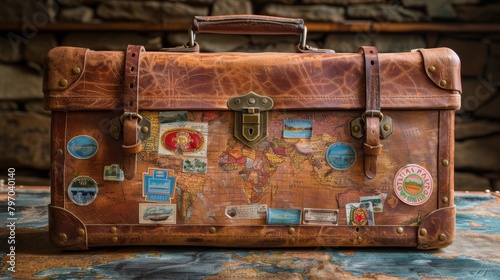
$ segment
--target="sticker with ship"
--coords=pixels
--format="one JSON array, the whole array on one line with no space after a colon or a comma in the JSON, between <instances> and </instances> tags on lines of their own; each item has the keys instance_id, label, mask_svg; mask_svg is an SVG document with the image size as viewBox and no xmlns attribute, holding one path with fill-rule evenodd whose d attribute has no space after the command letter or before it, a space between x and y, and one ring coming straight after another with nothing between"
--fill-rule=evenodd
<instances>
[{"instance_id":1,"label":"sticker with ship","mask_svg":"<svg viewBox=\"0 0 500 280\"><path fill-rule=\"evenodd\" d=\"M141 203L139 206L139 224L176 224L176 204L167 204L145 203Z\"/></svg>"},{"instance_id":2,"label":"sticker with ship","mask_svg":"<svg viewBox=\"0 0 500 280\"><path fill-rule=\"evenodd\" d=\"M284 138L311 138L312 136L312 124L313 126L312 120L284 120L284 124L283 135Z\"/></svg>"}]
</instances>

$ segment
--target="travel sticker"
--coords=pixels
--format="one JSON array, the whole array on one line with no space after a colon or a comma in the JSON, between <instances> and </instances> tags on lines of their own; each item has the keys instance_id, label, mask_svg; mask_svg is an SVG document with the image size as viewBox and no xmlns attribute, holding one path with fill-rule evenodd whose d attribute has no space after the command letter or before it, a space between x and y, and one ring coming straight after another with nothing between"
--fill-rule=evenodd
<instances>
[{"instance_id":1,"label":"travel sticker","mask_svg":"<svg viewBox=\"0 0 500 280\"><path fill-rule=\"evenodd\" d=\"M346 210L347 224L353 226L368 226L375 225L375 221L373 212L373 208L371 202L364 202L360 203L350 203L346 204Z\"/></svg>"},{"instance_id":2,"label":"travel sticker","mask_svg":"<svg viewBox=\"0 0 500 280\"><path fill-rule=\"evenodd\" d=\"M145 203L139 203L139 224L176 224L176 204L167 204Z\"/></svg>"},{"instance_id":3,"label":"travel sticker","mask_svg":"<svg viewBox=\"0 0 500 280\"><path fill-rule=\"evenodd\" d=\"M207 172L207 159L205 158L185 158L183 162L183 172L190 173L202 174L206 174Z\"/></svg>"},{"instance_id":4,"label":"travel sticker","mask_svg":"<svg viewBox=\"0 0 500 280\"><path fill-rule=\"evenodd\" d=\"M93 156L97 153L98 148L98 144L96 140L90 136L86 135L81 135L73 137L68 143L67 148L68 152L74 157L78 159L87 159Z\"/></svg>"},{"instance_id":5,"label":"travel sticker","mask_svg":"<svg viewBox=\"0 0 500 280\"><path fill-rule=\"evenodd\" d=\"M298 209L284 209L272 208L268 208L267 213L266 223L269 225L300 225L301 221L301 213L302 211Z\"/></svg>"},{"instance_id":6,"label":"travel sticker","mask_svg":"<svg viewBox=\"0 0 500 280\"><path fill-rule=\"evenodd\" d=\"M147 201L155 201L166 202L170 203L171 198L174 194L175 188L175 177L173 177L173 171L171 170L149 168L147 173L143 173L143 195Z\"/></svg>"},{"instance_id":7,"label":"travel sticker","mask_svg":"<svg viewBox=\"0 0 500 280\"><path fill-rule=\"evenodd\" d=\"M338 142L333 144L327 149L326 154L326 160L331 167L337 170L346 170L350 168L354 163L356 159L356 153L353 147L346 143L342 142Z\"/></svg>"},{"instance_id":8,"label":"travel sticker","mask_svg":"<svg viewBox=\"0 0 500 280\"><path fill-rule=\"evenodd\" d=\"M67 193L71 201L77 205L84 206L88 205L94 201L97 195L98 191L98 186L95 180L90 177L86 176L78 176L71 181L68 187Z\"/></svg>"},{"instance_id":9,"label":"travel sticker","mask_svg":"<svg viewBox=\"0 0 500 280\"><path fill-rule=\"evenodd\" d=\"M253 204L251 205L247 205L227 206L225 209L225 215L231 219L266 219L267 211L267 206L264 204Z\"/></svg>"},{"instance_id":10,"label":"travel sticker","mask_svg":"<svg viewBox=\"0 0 500 280\"><path fill-rule=\"evenodd\" d=\"M164 123L160 124L160 133L158 154L162 155L176 155L198 157L206 157L207 153L208 123L186 122L176 122L172 123Z\"/></svg>"},{"instance_id":11,"label":"travel sticker","mask_svg":"<svg viewBox=\"0 0 500 280\"><path fill-rule=\"evenodd\" d=\"M308 208L304 208L303 215L303 220L304 224L317 224L334 225L338 225L338 218L339 210L335 209L324 209Z\"/></svg>"},{"instance_id":12,"label":"travel sticker","mask_svg":"<svg viewBox=\"0 0 500 280\"><path fill-rule=\"evenodd\" d=\"M283 137L286 138L311 138L312 136L312 124L313 124L312 120L284 120Z\"/></svg>"},{"instance_id":13,"label":"travel sticker","mask_svg":"<svg viewBox=\"0 0 500 280\"><path fill-rule=\"evenodd\" d=\"M124 181L124 173L123 171L118 164L113 164L109 166L105 166L104 169L103 180L108 181Z\"/></svg>"},{"instance_id":14,"label":"travel sticker","mask_svg":"<svg viewBox=\"0 0 500 280\"><path fill-rule=\"evenodd\" d=\"M167 111L165 112L160 112L159 118L160 122L160 123L164 123L183 122L187 122L188 118L187 113L187 111Z\"/></svg>"},{"instance_id":15,"label":"travel sticker","mask_svg":"<svg viewBox=\"0 0 500 280\"><path fill-rule=\"evenodd\" d=\"M383 212L383 199L381 196L377 195L375 196L369 196L361 197L359 200L360 203L367 202L371 202L373 208L373 212Z\"/></svg>"},{"instance_id":16,"label":"travel sticker","mask_svg":"<svg viewBox=\"0 0 500 280\"><path fill-rule=\"evenodd\" d=\"M394 190L398 198L403 202L409 205L416 206L424 203L431 197L433 190L433 183L432 178L429 172L421 166L414 164L409 164L400 169L396 174L394 178Z\"/></svg>"}]
</instances>

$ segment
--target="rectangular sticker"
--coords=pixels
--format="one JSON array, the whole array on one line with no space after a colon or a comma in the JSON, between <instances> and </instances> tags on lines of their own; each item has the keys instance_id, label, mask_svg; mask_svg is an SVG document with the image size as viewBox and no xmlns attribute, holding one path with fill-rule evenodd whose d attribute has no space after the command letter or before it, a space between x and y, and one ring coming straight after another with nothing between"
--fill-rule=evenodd
<instances>
[{"instance_id":1,"label":"rectangular sticker","mask_svg":"<svg viewBox=\"0 0 500 280\"><path fill-rule=\"evenodd\" d=\"M284 120L283 137L286 138L311 138L312 136L312 127L313 123L312 120Z\"/></svg>"},{"instance_id":2,"label":"rectangular sticker","mask_svg":"<svg viewBox=\"0 0 500 280\"><path fill-rule=\"evenodd\" d=\"M267 215L266 223L269 225L300 225L301 221L302 211L298 209L284 209L272 208L268 208Z\"/></svg>"},{"instance_id":3,"label":"rectangular sticker","mask_svg":"<svg viewBox=\"0 0 500 280\"><path fill-rule=\"evenodd\" d=\"M190 173L202 174L206 174L207 172L207 165L208 163L206 158L185 158L183 162L183 172Z\"/></svg>"},{"instance_id":4,"label":"rectangular sticker","mask_svg":"<svg viewBox=\"0 0 500 280\"><path fill-rule=\"evenodd\" d=\"M173 155L206 158L207 154L208 128L208 123L194 122L174 122L170 123L160 123L160 133L158 149L158 153L161 155Z\"/></svg>"},{"instance_id":5,"label":"rectangular sticker","mask_svg":"<svg viewBox=\"0 0 500 280\"><path fill-rule=\"evenodd\" d=\"M304 224L319 224L338 225L338 218L339 210L335 209L324 209L308 208L304 208L303 218Z\"/></svg>"},{"instance_id":6,"label":"rectangular sticker","mask_svg":"<svg viewBox=\"0 0 500 280\"><path fill-rule=\"evenodd\" d=\"M164 169L148 168L148 172L143 173L143 196L149 201L153 201L170 202L170 198L174 195L175 187L175 178L173 175L173 171Z\"/></svg>"},{"instance_id":7,"label":"rectangular sticker","mask_svg":"<svg viewBox=\"0 0 500 280\"><path fill-rule=\"evenodd\" d=\"M226 216L230 218L231 219L265 219L267 214L267 206L264 204L257 204L253 205L246 205L230 206L226 207L225 212Z\"/></svg>"},{"instance_id":8,"label":"rectangular sticker","mask_svg":"<svg viewBox=\"0 0 500 280\"><path fill-rule=\"evenodd\" d=\"M164 123L183 122L187 122L188 118L188 114L187 111L168 111L164 112L160 112L159 119L160 123Z\"/></svg>"},{"instance_id":9,"label":"rectangular sticker","mask_svg":"<svg viewBox=\"0 0 500 280\"><path fill-rule=\"evenodd\" d=\"M375 221L373 212L373 208L371 202L365 202L361 203L350 203L346 204L346 210L347 224L353 226L368 226L375 225Z\"/></svg>"},{"instance_id":10,"label":"rectangular sticker","mask_svg":"<svg viewBox=\"0 0 500 280\"><path fill-rule=\"evenodd\" d=\"M372 196L360 197L359 203L367 202L371 202L373 208L373 212L383 212L383 201L382 197L377 195L378 196Z\"/></svg>"},{"instance_id":11,"label":"rectangular sticker","mask_svg":"<svg viewBox=\"0 0 500 280\"><path fill-rule=\"evenodd\" d=\"M139 203L139 224L176 224L176 204L167 204L145 203Z\"/></svg>"}]
</instances>

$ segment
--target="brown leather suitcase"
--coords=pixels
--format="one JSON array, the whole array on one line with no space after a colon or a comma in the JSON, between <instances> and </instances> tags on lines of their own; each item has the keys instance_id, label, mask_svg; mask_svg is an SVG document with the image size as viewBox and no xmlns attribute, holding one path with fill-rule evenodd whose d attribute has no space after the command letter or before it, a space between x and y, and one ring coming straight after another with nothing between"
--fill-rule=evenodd
<instances>
[{"instance_id":1,"label":"brown leather suitcase","mask_svg":"<svg viewBox=\"0 0 500 280\"><path fill-rule=\"evenodd\" d=\"M306 30L302 20L257 16L195 17L189 43L181 47L159 51L146 51L140 46L129 46L126 51L95 51L83 48L57 47L47 54L44 81L45 107L52 111L52 189L49 210L50 239L56 246L67 249L85 249L96 246L119 245L192 245L238 247L347 246L402 246L432 249L448 246L454 238L455 210L453 195L454 139L454 111L460 107L460 60L451 49L420 49L405 53L379 54L374 47L361 47L357 53L337 54L332 51L312 48L305 44ZM301 38L296 53L201 53L194 37L197 33L296 34Z\"/></svg>"}]
</instances>

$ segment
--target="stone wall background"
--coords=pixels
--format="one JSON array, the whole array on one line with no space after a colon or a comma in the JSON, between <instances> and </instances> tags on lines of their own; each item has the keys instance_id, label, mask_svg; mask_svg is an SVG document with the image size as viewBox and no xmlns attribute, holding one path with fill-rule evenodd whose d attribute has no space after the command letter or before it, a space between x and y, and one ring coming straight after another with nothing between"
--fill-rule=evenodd
<instances>
[{"instance_id":1,"label":"stone wall background","mask_svg":"<svg viewBox=\"0 0 500 280\"><path fill-rule=\"evenodd\" d=\"M184 44L187 40L187 32L123 31L84 32L75 30L46 32L43 28L49 23L69 24L74 23L102 23L125 22L154 23L186 22L195 15L260 14L303 18L308 22L327 22L342 23L371 21L381 25L397 22L466 23L480 23L499 24L500 2L493 0L406 0L396 1L374 0L256 0L252 1L224 0L145 1L117 0L112 1L96 0L3 0L0 4L0 24L19 23L22 29L0 31L0 125L2 132L0 139L0 171L0 178L5 179L8 167L15 167L17 184L49 184L50 154L50 112L43 111L42 77L44 54L52 48L61 45L79 46L99 50L124 50L128 44L142 44L148 51ZM500 95L498 90L500 85L500 33L487 33L480 30L467 33L453 33L446 30L439 30L432 33L384 33L380 32L312 33L308 34L308 44L315 47L334 49L338 52L354 52L359 45L374 45L382 52L399 52L413 49L446 46L456 51L462 60L462 74L463 82L462 109L458 111L456 120L455 189L460 190L500 190ZM251 52L263 51L293 52L297 38L284 36L233 36L200 34L197 38L204 52L238 51Z\"/></svg>"}]
</instances>

